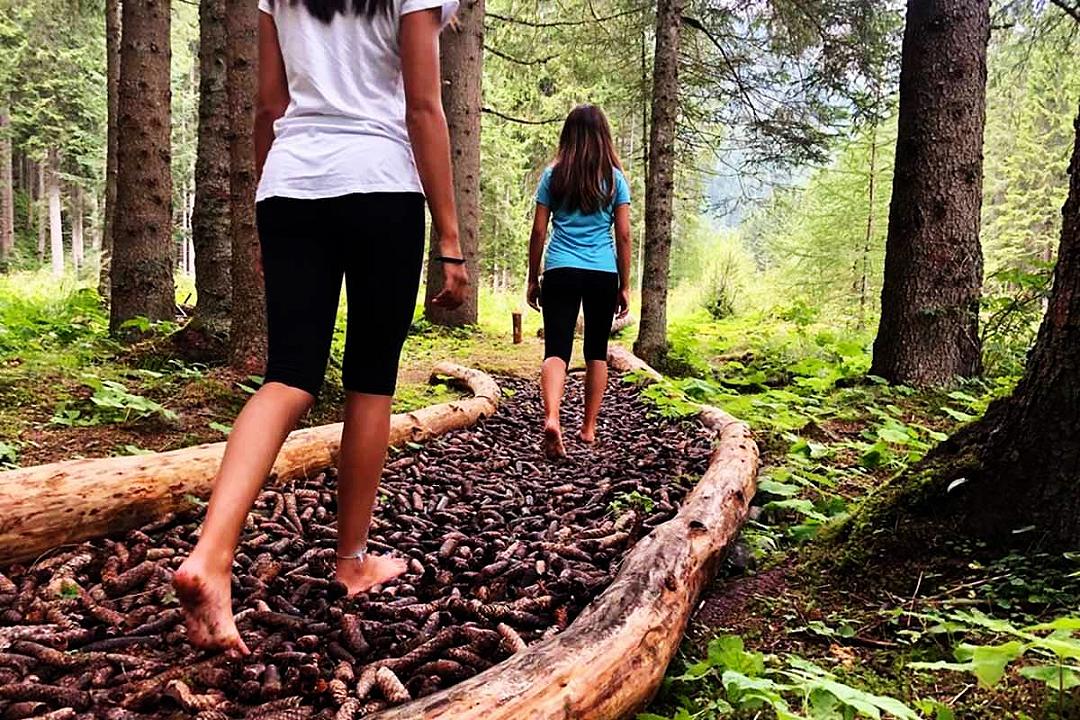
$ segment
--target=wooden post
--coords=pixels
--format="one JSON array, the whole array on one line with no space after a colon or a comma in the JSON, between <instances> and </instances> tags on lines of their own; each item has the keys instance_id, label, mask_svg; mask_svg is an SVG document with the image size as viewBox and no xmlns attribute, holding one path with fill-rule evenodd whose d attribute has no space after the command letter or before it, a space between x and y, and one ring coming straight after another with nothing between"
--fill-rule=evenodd
<instances>
[{"instance_id":1,"label":"wooden post","mask_svg":"<svg viewBox=\"0 0 1080 720\"><path fill-rule=\"evenodd\" d=\"M522 311L514 311L512 314L513 338L514 345L523 343L522 330Z\"/></svg>"}]
</instances>

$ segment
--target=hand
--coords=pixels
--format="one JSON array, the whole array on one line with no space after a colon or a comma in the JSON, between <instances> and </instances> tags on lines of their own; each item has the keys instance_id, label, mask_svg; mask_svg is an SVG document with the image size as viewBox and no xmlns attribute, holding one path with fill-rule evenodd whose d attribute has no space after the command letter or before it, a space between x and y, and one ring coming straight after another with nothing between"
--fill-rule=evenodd
<instances>
[{"instance_id":1,"label":"hand","mask_svg":"<svg viewBox=\"0 0 1080 720\"><path fill-rule=\"evenodd\" d=\"M469 284L469 278L465 265L443 263L443 288L439 294L432 299L432 304L438 307L452 310L462 305L465 299L465 294Z\"/></svg>"},{"instance_id":2,"label":"hand","mask_svg":"<svg viewBox=\"0 0 1080 720\"><path fill-rule=\"evenodd\" d=\"M527 301L529 306L536 311L541 311L541 288L539 282L536 280L530 280L527 289Z\"/></svg>"},{"instance_id":3,"label":"hand","mask_svg":"<svg viewBox=\"0 0 1080 720\"><path fill-rule=\"evenodd\" d=\"M619 290L616 308L616 317L621 319L627 316L629 312L630 298L630 292L628 288L623 288Z\"/></svg>"}]
</instances>

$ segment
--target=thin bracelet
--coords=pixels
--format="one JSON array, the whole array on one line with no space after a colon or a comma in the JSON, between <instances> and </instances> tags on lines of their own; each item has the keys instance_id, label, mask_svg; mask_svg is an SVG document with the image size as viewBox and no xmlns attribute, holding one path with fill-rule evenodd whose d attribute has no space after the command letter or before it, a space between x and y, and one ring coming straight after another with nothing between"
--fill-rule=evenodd
<instances>
[{"instance_id":1,"label":"thin bracelet","mask_svg":"<svg viewBox=\"0 0 1080 720\"><path fill-rule=\"evenodd\" d=\"M462 258L443 256L439 256L433 259L440 263L454 265L463 265L466 263L466 259Z\"/></svg>"},{"instance_id":2,"label":"thin bracelet","mask_svg":"<svg viewBox=\"0 0 1080 720\"><path fill-rule=\"evenodd\" d=\"M354 553L348 554L337 553L336 556L338 560L356 560L363 561L367 555L367 549L365 548Z\"/></svg>"}]
</instances>

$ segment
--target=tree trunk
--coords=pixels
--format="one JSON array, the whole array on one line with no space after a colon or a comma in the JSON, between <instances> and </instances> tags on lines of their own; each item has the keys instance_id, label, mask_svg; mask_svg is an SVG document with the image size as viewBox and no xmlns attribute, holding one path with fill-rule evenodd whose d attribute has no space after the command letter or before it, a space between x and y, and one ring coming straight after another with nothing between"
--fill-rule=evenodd
<instances>
[{"instance_id":1,"label":"tree trunk","mask_svg":"<svg viewBox=\"0 0 1080 720\"><path fill-rule=\"evenodd\" d=\"M100 251L102 248L102 229L99 222L100 214L99 216L100 209L98 196L96 192L90 192L84 196L89 203L88 214L90 221L86 231L89 238L89 245L92 251Z\"/></svg>"},{"instance_id":2,"label":"tree trunk","mask_svg":"<svg viewBox=\"0 0 1080 720\"><path fill-rule=\"evenodd\" d=\"M979 239L982 180L982 148L985 119L986 58L989 29L989 0L909 0L902 58L896 161L889 221L881 315L871 372L893 382L919 386L944 385L959 377L972 377L981 372L981 344L977 327L982 276L982 258Z\"/></svg>"},{"instance_id":3,"label":"tree trunk","mask_svg":"<svg viewBox=\"0 0 1080 720\"><path fill-rule=\"evenodd\" d=\"M85 210L83 188L75 182L71 188L72 261L77 275L84 264L84 214Z\"/></svg>"},{"instance_id":4,"label":"tree trunk","mask_svg":"<svg viewBox=\"0 0 1080 720\"><path fill-rule=\"evenodd\" d=\"M641 318L639 334L634 349L637 354L653 365L661 364L667 351L667 297L669 281L675 175L675 140L679 102L678 73L681 22L684 0L659 0L657 8L655 53L654 58L651 127L645 213L645 237L641 293Z\"/></svg>"},{"instance_id":5,"label":"tree trunk","mask_svg":"<svg viewBox=\"0 0 1080 720\"><path fill-rule=\"evenodd\" d=\"M254 199L256 187L253 138L254 112L253 100L256 84L258 6L249 0L225 0L228 55L227 90L230 127L230 154L231 278L232 283L230 349L232 366L247 372L263 372L266 359L266 320L264 286L261 269L261 254L256 231Z\"/></svg>"},{"instance_id":6,"label":"tree trunk","mask_svg":"<svg viewBox=\"0 0 1080 720\"><path fill-rule=\"evenodd\" d=\"M170 0L124 0L122 21L123 31L118 108L118 131L123 140L117 147L117 190L112 249L110 327L115 334L126 321L139 317L157 321L175 319L175 297L171 257L172 191L170 131L171 114L170 59Z\"/></svg>"},{"instance_id":7,"label":"tree trunk","mask_svg":"<svg viewBox=\"0 0 1080 720\"><path fill-rule=\"evenodd\" d=\"M194 320L210 333L223 335L228 332L232 291L230 280L230 264L231 260L229 114L227 85L227 41L225 11L225 0L200 0L200 47L199 52L200 94L195 196L192 224L192 236L197 297Z\"/></svg>"},{"instance_id":8,"label":"tree trunk","mask_svg":"<svg viewBox=\"0 0 1080 720\"><path fill-rule=\"evenodd\" d=\"M107 135L104 227L101 233L101 244L99 262L99 294L108 304L111 290L110 275L114 231L117 181L118 108L120 71L121 19L121 0L106 0L105 5L106 35L107 109Z\"/></svg>"},{"instance_id":9,"label":"tree trunk","mask_svg":"<svg viewBox=\"0 0 1080 720\"><path fill-rule=\"evenodd\" d=\"M10 136L10 120L7 108L0 108L0 272L5 271L8 260L14 247L14 189L12 140Z\"/></svg>"},{"instance_id":10,"label":"tree trunk","mask_svg":"<svg viewBox=\"0 0 1080 720\"><path fill-rule=\"evenodd\" d=\"M46 177L47 171L45 162L35 163L37 178L36 206L38 213L38 220L37 257L39 265L43 264L48 240L49 218L49 210L47 198Z\"/></svg>"},{"instance_id":11,"label":"tree trunk","mask_svg":"<svg viewBox=\"0 0 1080 720\"><path fill-rule=\"evenodd\" d=\"M1080 352L1080 207L1080 142L1076 143L1069 172L1071 189L1064 207L1060 246L1048 308L1024 374L1013 395L993 403L982 420L968 426L933 451L921 467L894 480L869 499L845 534L852 549L877 553L882 545L921 552L928 539L963 535L1036 544L1045 551L1052 548L1075 549L1080 543ZM1080 113L1074 125L1080 141ZM888 533L874 531L888 527Z\"/></svg>"},{"instance_id":12,"label":"tree trunk","mask_svg":"<svg viewBox=\"0 0 1080 720\"><path fill-rule=\"evenodd\" d=\"M858 283L859 309L858 328L863 329L865 325L867 306L869 301L868 288L870 269L870 256L875 228L875 213L877 158L877 138L878 122L875 118L870 133L870 147L868 173L867 198L867 213L866 228L859 261L860 268L857 283Z\"/></svg>"},{"instance_id":13,"label":"tree trunk","mask_svg":"<svg viewBox=\"0 0 1080 720\"><path fill-rule=\"evenodd\" d=\"M49 242L52 273L53 277L61 277L64 272L64 250L62 220L62 208L60 178L60 164L58 150L50 149L46 163L43 169L45 176L48 211L49 229Z\"/></svg>"},{"instance_id":14,"label":"tree trunk","mask_svg":"<svg viewBox=\"0 0 1080 720\"><path fill-rule=\"evenodd\" d=\"M465 0L461 3L456 25L443 34L441 52L443 87L442 99L449 127L453 164L453 172L461 245L471 281L464 302L459 308L448 310L434 306L431 301L442 291L442 266L429 260L425 304L425 316L431 323L457 327L476 323L478 318L480 204L480 144L482 97L483 45L485 0ZM430 258L439 256L437 237L433 231Z\"/></svg>"}]
</instances>

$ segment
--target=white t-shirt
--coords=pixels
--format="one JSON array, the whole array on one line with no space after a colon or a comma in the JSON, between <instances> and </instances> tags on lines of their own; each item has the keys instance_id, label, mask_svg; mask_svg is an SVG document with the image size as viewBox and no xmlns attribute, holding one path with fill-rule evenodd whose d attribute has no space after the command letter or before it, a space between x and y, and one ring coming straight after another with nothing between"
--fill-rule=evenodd
<instances>
[{"instance_id":1,"label":"white t-shirt","mask_svg":"<svg viewBox=\"0 0 1080 720\"><path fill-rule=\"evenodd\" d=\"M373 17L348 11L325 24L307 11L302 0L259 0L259 8L274 18L286 72L291 101L285 113L274 125L275 137L262 174L256 196L257 201L273 196L306 199L333 197L355 193L386 192L422 192L407 131L405 115L405 99L399 43L399 23L401 15L441 7L444 25L457 10L459 0L393 0L391 11L378 13Z\"/></svg>"}]
</instances>

